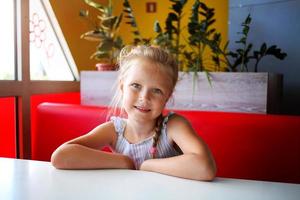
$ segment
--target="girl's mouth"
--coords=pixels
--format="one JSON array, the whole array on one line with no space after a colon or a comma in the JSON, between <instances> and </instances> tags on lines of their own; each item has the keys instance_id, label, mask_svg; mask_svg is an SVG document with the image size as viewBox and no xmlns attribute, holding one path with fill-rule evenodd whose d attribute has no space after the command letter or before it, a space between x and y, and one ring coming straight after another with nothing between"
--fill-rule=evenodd
<instances>
[{"instance_id":1,"label":"girl's mouth","mask_svg":"<svg viewBox=\"0 0 300 200\"><path fill-rule=\"evenodd\" d=\"M141 112L146 113L152 110L144 107L138 106L134 106L134 108L135 108Z\"/></svg>"}]
</instances>

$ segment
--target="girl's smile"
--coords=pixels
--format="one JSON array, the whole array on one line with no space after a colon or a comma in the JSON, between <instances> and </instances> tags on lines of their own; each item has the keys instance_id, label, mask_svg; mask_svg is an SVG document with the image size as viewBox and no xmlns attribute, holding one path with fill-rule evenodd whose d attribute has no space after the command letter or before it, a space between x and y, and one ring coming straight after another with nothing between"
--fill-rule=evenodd
<instances>
[{"instance_id":1,"label":"girl's smile","mask_svg":"<svg viewBox=\"0 0 300 200\"><path fill-rule=\"evenodd\" d=\"M150 109L145 108L147 107L138 106L134 106L134 108L135 108L141 112L144 113L150 112L152 110Z\"/></svg>"}]
</instances>

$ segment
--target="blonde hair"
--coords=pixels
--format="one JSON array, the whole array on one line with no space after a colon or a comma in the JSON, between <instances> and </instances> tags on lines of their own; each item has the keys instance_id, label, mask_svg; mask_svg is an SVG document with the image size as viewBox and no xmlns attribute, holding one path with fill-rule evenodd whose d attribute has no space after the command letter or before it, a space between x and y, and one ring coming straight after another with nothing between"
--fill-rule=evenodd
<instances>
[{"instance_id":1,"label":"blonde hair","mask_svg":"<svg viewBox=\"0 0 300 200\"><path fill-rule=\"evenodd\" d=\"M147 59L162 68L168 71L172 82L171 89L172 90L170 94L172 93L177 82L178 76L178 65L176 61L170 53L163 49L159 47L151 46L146 46L142 45L140 46L128 46L122 49L119 56L118 61L118 65L119 69L118 70L119 74L115 85L116 91L111 103L110 108L109 116L114 115L118 115L124 117L125 113L121 103L122 103L122 93L119 85L126 77L130 68L132 65L132 61L137 58L143 58ZM159 139L163 125L164 118L162 113L156 118L156 123L154 128L155 134L153 138L152 148L149 151L152 158L154 158L156 154L156 149Z\"/></svg>"},{"instance_id":2,"label":"blonde hair","mask_svg":"<svg viewBox=\"0 0 300 200\"><path fill-rule=\"evenodd\" d=\"M115 83L115 87L116 91L114 95L110 104L110 109L109 116L114 115L125 116L124 108L123 110L122 105L122 94L119 85L126 77L129 70L132 65L132 61L137 58L145 58L165 69L169 71L170 76L172 83L172 92L177 82L178 76L178 65L176 61L170 53L163 49L159 47L153 46L140 45L138 46L127 46L122 49L118 58L118 77Z\"/></svg>"}]
</instances>

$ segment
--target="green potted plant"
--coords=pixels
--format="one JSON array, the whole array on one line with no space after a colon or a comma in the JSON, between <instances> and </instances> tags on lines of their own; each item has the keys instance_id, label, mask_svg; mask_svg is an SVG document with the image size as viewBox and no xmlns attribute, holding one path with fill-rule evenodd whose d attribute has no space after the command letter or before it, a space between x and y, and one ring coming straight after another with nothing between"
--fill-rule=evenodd
<instances>
[{"instance_id":1,"label":"green potted plant","mask_svg":"<svg viewBox=\"0 0 300 200\"><path fill-rule=\"evenodd\" d=\"M142 44L146 44L146 45L151 43L151 38L143 38L139 30L136 19L133 13L133 10L131 6L129 1L128 0L124 0L123 5L123 11L125 14L124 18L126 19L125 23L130 25L132 29L132 31L131 31L133 35L133 40L132 44L135 45Z\"/></svg>"},{"instance_id":2,"label":"green potted plant","mask_svg":"<svg viewBox=\"0 0 300 200\"><path fill-rule=\"evenodd\" d=\"M250 59L255 60L255 64L254 71L257 72L259 63L264 56L271 55L283 60L287 55L274 45L269 47L265 44L262 44L259 50L251 51L253 45L246 41L250 28L251 17L249 15L243 23L242 37L236 42L242 45L242 47L230 52L227 48L229 42L223 44L221 34L214 28L215 18L215 10L199 0L195 0L191 12L188 23L184 25L181 20L186 13L183 13L183 9L188 0L170 0L172 5L165 21L165 28L162 29L159 22L155 22L155 31L156 35L151 41L149 38L147 42L153 43L169 50L176 58L182 71L180 76L180 80L175 90L173 105L168 105L169 108L184 109L193 109L242 112L252 112L265 113L270 112L269 107L269 103L278 99L280 92L271 91L277 85L270 82L273 76L268 73L243 73L251 71L248 65ZM139 44L145 42L138 29L136 20L133 15L133 12L128 0L125 0L123 6L123 13L125 13L126 23L132 26L134 37L134 44ZM99 81L105 81L107 85L107 79L104 74L99 75ZM203 53L207 51L211 54ZM94 100L98 102L99 98ZM187 32L182 30L187 29Z\"/></svg>"},{"instance_id":3,"label":"green potted plant","mask_svg":"<svg viewBox=\"0 0 300 200\"><path fill-rule=\"evenodd\" d=\"M266 43L263 43L258 50L252 50L253 44L248 42L248 37L250 29L250 25L252 20L250 13L241 25L243 27L242 32L237 33L242 36L236 43L240 44L242 48L239 48L234 51L230 51L228 52L226 48L227 46L223 49L220 48L220 41L217 39L211 42L210 44L214 53L215 53L214 57L214 61L217 66L220 62L224 62L228 68L227 69L228 71L237 72L249 72L248 63L252 60L256 60L252 72L258 72L258 65L264 56L273 56L278 59L283 60L288 55L282 51L281 53L281 49L274 45L268 47ZM223 58L225 59L220 59L220 54Z\"/></svg>"},{"instance_id":4,"label":"green potted plant","mask_svg":"<svg viewBox=\"0 0 300 200\"><path fill-rule=\"evenodd\" d=\"M182 48L183 50L186 46L181 44L182 30L182 25L181 20L183 16L183 9L185 5L188 1L186 0L177 1L171 0L172 3L171 10L168 14L167 18L165 21L165 30L163 31L159 22L157 20L154 25L154 30L157 34L153 41L156 45L160 46L169 50L174 56L180 65L181 70L182 69L183 61L181 56L183 53Z\"/></svg>"},{"instance_id":5,"label":"green potted plant","mask_svg":"<svg viewBox=\"0 0 300 200\"><path fill-rule=\"evenodd\" d=\"M268 47L264 42L259 49L251 52L253 45L247 42L248 34L250 30L251 17L249 14L243 23L242 22L243 30L239 33L243 36L236 42L243 46L233 51L228 51L228 41L222 48L221 45L222 37L213 26L216 20L214 8L209 8L205 3L195 0L191 12L187 26L188 30L188 35L183 35L183 29L185 28L181 21L183 14L183 9L187 2L187 0L170 0L172 3L171 10L168 15L165 22L165 30L163 31L158 21L154 25L154 30L157 34L153 42L158 45L168 49L173 53L180 65L182 71L192 72L207 71L221 71L244 72L249 72L248 64L250 60L255 60L254 72L258 72L258 65L262 58L266 56L271 55L281 60L283 60L288 54L280 51L282 50L275 45ZM212 53L210 58L205 60L204 56L204 52L210 49ZM183 40L186 44L182 44Z\"/></svg>"},{"instance_id":6,"label":"green potted plant","mask_svg":"<svg viewBox=\"0 0 300 200\"><path fill-rule=\"evenodd\" d=\"M100 62L95 66L101 70L113 70L116 68L115 63L120 50L123 46L123 42L122 39L118 33L120 24L122 20L122 13L118 16L113 15L113 8L111 0L108 1L108 5L104 5L95 2L91 0L84 0L84 2L92 8L97 10L98 14L97 15L97 21L92 20L89 14L88 10L80 10L80 16L86 20L91 24L92 28L93 29L81 35L81 38L90 41L98 43L96 49L96 51L92 54L90 58L98 60Z\"/></svg>"},{"instance_id":7,"label":"green potted plant","mask_svg":"<svg viewBox=\"0 0 300 200\"><path fill-rule=\"evenodd\" d=\"M154 40L154 43L165 48L169 49L169 51L173 53L177 60L180 65L180 70L188 72L207 71L214 71L217 69L211 69L212 67L207 65L207 60L204 59L204 52L213 44L209 42L217 35L221 34L216 33L216 29L211 27L215 21L214 16L215 12L213 8L209 8L205 3L195 0L191 10L191 15L189 18L188 24L182 24L181 20L184 14L183 10L188 0L184 0L178 1L170 0L172 3L171 10L168 15L165 22L165 30L163 31L159 23L155 21L154 30L157 34ZM186 28L188 29L188 35L184 34L182 30Z\"/></svg>"},{"instance_id":8,"label":"green potted plant","mask_svg":"<svg viewBox=\"0 0 300 200\"><path fill-rule=\"evenodd\" d=\"M274 45L268 47L264 42L258 50L253 50L253 45L247 41L248 34L250 30L251 16L249 15L242 24L243 28L240 39L235 42L241 44L241 48L231 51L227 49L229 42L222 43L222 37L213 26L215 22L215 12L213 8L209 8L205 3L195 0L191 12L187 26L188 31L187 34L182 31L185 27L181 20L183 15L183 9L188 0L170 0L172 4L171 9L165 21L165 29L163 30L158 22L155 23L155 32L157 33L154 42L158 45L168 49L173 53L180 65L181 70L187 72L193 72L191 75L182 73L180 82L176 89L177 93L175 100L177 103L176 108L185 108L188 104L192 109L251 112L262 112L260 113L272 112L268 104L272 101L279 99L280 89L273 86L281 85L282 77L268 73L237 73L240 72L250 72L249 61L254 60L255 65L252 72L258 72L258 65L263 57L270 55L282 60L286 57L286 53L280 51L282 50ZM204 55L205 50L210 52L210 56ZM270 93L275 96L272 97Z\"/></svg>"}]
</instances>

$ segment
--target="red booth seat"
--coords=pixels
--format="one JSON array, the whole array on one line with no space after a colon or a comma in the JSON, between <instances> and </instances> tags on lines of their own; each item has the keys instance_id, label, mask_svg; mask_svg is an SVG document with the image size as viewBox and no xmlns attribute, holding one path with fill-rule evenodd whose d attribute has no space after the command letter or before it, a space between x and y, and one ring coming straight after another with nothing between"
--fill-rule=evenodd
<instances>
[{"instance_id":1,"label":"red booth seat","mask_svg":"<svg viewBox=\"0 0 300 200\"><path fill-rule=\"evenodd\" d=\"M222 177L250 179L259 180L300 183L300 116L271 115L232 113L193 111L175 111L184 116L190 121L192 125L209 146L216 160L218 168L217 176ZM32 137L32 159L49 161L51 154L59 145L68 140L86 133L99 124L105 122L107 111L105 107L94 107L71 104L53 103L41 103L37 109L37 119Z\"/></svg>"}]
</instances>

